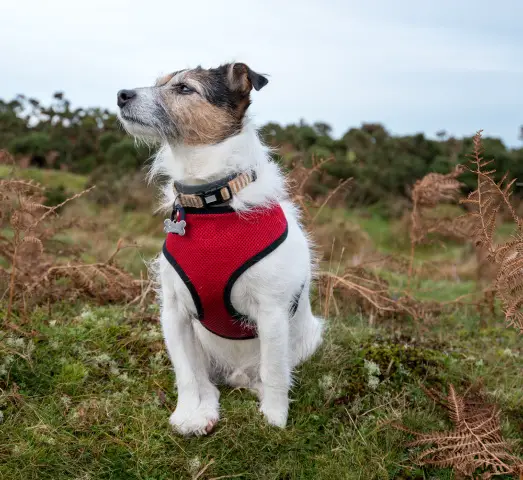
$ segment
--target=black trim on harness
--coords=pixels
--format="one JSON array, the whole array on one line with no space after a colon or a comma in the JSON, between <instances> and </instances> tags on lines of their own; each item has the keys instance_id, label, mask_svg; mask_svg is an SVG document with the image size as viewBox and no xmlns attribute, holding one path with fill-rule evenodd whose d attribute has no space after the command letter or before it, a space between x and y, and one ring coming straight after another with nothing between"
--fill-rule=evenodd
<instances>
[{"instance_id":1,"label":"black trim on harness","mask_svg":"<svg viewBox=\"0 0 523 480\"><path fill-rule=\"evenodd\" d=\"M194 302L201 325L211 333L225 339L236 340L244 340L256 338L256 336L240 337L230 337L219 334L209 328L203 323L204 313L200 298L193 284L185 272L174 258L169 252L165 241L162 250L164 255L168 261L173 267L187 287Z\"/></svg>"},{"instance_id":2,"label":"black trim on harness","mask_svg":"<svg viewBox=\"0 0 523 480\"><path fill-rule=\"evenodd\" d=\"M280 245L284 242L288 235L288 225L286 225L285 231L273 242L267 247L252 257L243 264L235 271L233 273L227 282L224 292L224 303L227 310L232 317L238 320L248 320L248 317L238 312L231 303L231 295L234 284L243 273L249 268L261 260L276 249Z\"/></svg>"},{"instance_id":3,"label":"black trim on harness","mask_svg":"<svg viewBox=\"0 0 523 480\"><path fill-rule=\"evenodd\" d=\"M163 245L162 251L164 255L168 261L173 267L178 274L186 285L195 304L199 320L202 320L204 315L203 307L200 299L195 287L185 272L168 250L166 240Z\"/></svg>"},{"instance_id":4,"label":"black trim on harness","mask_svg":"<svg viewBox=\"0 0 523 480\"><path fill-rule=\"evenodd\" d=\"M191 214L215 214L232 213L237 212L232 207L228 206L215 206L217 207L204 208L188 207L184 207L185 212Z\"/></svg>"}]
</instances>

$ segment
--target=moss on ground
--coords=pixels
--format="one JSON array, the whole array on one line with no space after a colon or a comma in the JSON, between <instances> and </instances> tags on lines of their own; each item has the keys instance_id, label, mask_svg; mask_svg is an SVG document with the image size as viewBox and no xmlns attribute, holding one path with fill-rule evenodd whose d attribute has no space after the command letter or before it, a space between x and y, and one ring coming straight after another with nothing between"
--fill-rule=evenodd
<instances>
[{"instance_id":1,"label":"moss on ground","mask_svg":"<svg viewBox=\"0 0 523 480\"><path fill-rule=\"evenodd\" d=\"M296 372L288 429L280 430L266 425L258 411L257 400L247 391L221 388L222 417L215 432L207 438L180 438L169 429L168 418L176 403L171 368L163 346L159 325L134 311L115 307L53 305L50 316L47 308L34 311L30 320L36 336L27 337L5 330L0 338L0 404L3 442L0 451L0 479L191 479L207 466L200 479L221 477L263 479L390 479L453 479L451 471L416 467L411 463L409 449L403 446L410 436L389 426L390 421L402 421L415 430L440 430L448 426L447 418L422 391L421 385L443 386L451 382L459 386L480 379L502 407L504 431L508 438L521 443L522 392L517 380L523 366L522 340L501 325L478 329L478 319L463 312L446 319L445 334L405 326L401 335L385 328L369 328L360 316L330 321L323 348Z\"/></svg>"}]
</instances>

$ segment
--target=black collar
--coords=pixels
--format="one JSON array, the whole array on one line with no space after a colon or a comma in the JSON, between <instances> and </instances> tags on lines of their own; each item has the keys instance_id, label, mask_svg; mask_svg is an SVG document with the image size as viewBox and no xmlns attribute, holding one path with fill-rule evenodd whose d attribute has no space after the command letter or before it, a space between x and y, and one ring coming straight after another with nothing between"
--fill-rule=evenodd
<instances>
[{"instance_id":1,"label":"black collar","mask_svg":"<svg viewBox=\"0 0 523 480\"><path fill-rule=\"evenodd\" d=\"M237 193L248 185L256 180L257 176L255 170L248 172L234 173L215 181L206 184L194 185L189 185L174 181L174 190L176 197L176 202L185 207L202 208L223 204L232 200L233 195Z\"/></svg>"}]
</instances>

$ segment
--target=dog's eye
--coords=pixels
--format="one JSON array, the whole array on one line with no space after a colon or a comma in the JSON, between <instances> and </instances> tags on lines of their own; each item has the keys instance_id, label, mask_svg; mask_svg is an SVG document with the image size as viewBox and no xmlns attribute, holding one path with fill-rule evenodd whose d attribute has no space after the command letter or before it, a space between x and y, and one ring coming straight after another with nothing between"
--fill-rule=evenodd
<instances>
[{"instance_id":1,"label":"dog's eye","mask_svg":"<svg viewBox=\"0 0 523 480\"><path fill-rule=\"evenodd\" d=\"M194 90L187 85L185 84L178 84L177 87L178 92L182 94L190 94L194 92Z\"/></svg>"}]
</instances>

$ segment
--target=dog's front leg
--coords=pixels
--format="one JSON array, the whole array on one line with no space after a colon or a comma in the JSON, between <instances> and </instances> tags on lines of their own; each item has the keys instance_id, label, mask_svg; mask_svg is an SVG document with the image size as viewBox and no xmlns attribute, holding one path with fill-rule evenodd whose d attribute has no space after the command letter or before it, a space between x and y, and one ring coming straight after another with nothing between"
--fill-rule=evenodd
<instances>
[{"instance_id":1,"label":"dog's front leg","mask_svg":"<svg viewBox=\"0 0 523 480\"><path fill-rule=\"evenodd\" d=\"M168 352L174 367L178 394L177 406L170 418L171 425L180 433L202 435L209 433L217 422L219 417L219 391L210 381L202 347L196 339L193 327L189 316L182 313L172 300L164 297L161 318L163 331Z\"/></svg>"},{"instance_id":2,"label":"dog's front leg","mask_svg":"<svg viewBox=\"0 0 523 480\"><path fill-rule=\"evenodd\" d=\"M267 309L261 309L258 321L258 333L260 341L260 350L261 354L260 365L260 376L262 385L261 400L261 410L269 423L284 428L287 422L289 402L288 395L291 379L288 338L289 334L288 313L284 308L272 307Z\"/></svg>"}]
</instances>

